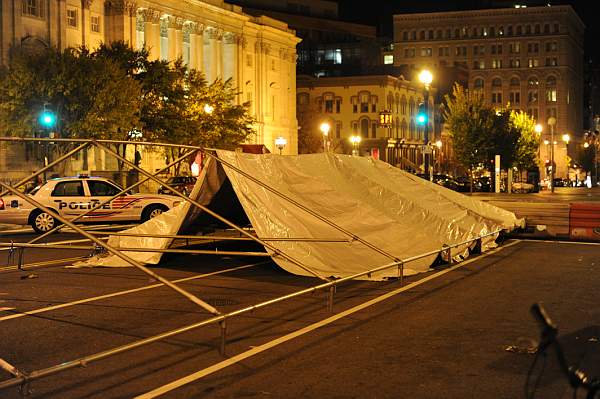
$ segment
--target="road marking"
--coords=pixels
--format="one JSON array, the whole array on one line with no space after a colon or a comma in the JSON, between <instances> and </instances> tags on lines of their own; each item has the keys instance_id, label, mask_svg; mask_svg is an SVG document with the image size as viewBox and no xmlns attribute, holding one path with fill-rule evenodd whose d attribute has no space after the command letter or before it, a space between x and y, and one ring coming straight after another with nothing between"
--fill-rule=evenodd
<instances>
[{"instance_id":1,"label":"road marking","mask_svg":"<svg viewBox=\"0 0 600 399\"><path fill-rule=\"evenodd\" d=\"M58 260L54 260L44 261L26 264L22 265L22 269L28 269L36 267L70 262L87 258L87 256L80 256L82 257L67 258ZM0 272L5 272L9 271L18 270L18 266L9 266L0 268Z\"/></svg>"},{"instance_id":2,"label":"road marking","mask_svg":"<svg viewBox=\"0 0 600 399\"><path fill-rule=\"evenodd\" d=\"M165 284L159 283L151 285L137 288L103 295L79 300L52 306L47 307L1 317L0 318L0 322L3 321L46 312L77 305L113 297L129 294L155 288L161 287ZM221 274L244 269L267 263L263 261L258 263L251 264L214 272L193 276L172 281L172 283L179 283Z\"/></svg>"},{"instance_id":3,"label":"road marking","mask_svg":"<svg viewBox=\"0 0 600 399\"><path fill-rule=\"evenodd\" d=\"M14 310L17 308L11 307L0 307L0 311L5 311Z\"/></svg>"},{"instance_id":4,"label":"road marking","mask_svg":"<svg viewBox=\"0 0 600 399\"><path fill-rule=\"evenodd\" d=\"M157 388L149 392L135 397L137 399L151 399L159 396L221 370L260 353L334 322L345 317L372 306L399 294L437 278L466 265L472 262L491 255L520 242L520 240L519 239L485 253L480 256L466 260L439 272L433 274L410 284L380 296L330 317L310 325L291 333L253 348L223 361Z\"/></svg>"}]
</instances>

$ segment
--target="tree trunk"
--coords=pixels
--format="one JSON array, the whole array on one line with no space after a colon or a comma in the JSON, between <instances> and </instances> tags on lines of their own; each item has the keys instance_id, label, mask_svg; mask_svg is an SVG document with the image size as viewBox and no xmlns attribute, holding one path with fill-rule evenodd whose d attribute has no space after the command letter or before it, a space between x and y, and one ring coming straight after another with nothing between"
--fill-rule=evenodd
<instances>
[{"instance_id":1,"label":"tree trunk","mask_svg":"<svg viewBox=\"0 0 600 399\"><path fill-rule=\"evenodd\" d=\"M473 170L471 169L469 169L469 173L470 187L470 192L472 195L473 191L473 185L474 181L473 174Z\"/></svg>"}]
</instances>

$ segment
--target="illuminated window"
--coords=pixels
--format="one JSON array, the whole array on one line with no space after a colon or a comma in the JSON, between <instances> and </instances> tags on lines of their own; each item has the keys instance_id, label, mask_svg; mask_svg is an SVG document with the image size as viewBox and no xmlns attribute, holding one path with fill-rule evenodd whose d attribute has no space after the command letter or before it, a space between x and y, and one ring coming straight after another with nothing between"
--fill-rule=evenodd
<instances>
[{"instance_id":1,"label":"illuminated window","mask_svg":"<svg viewBox=\"0 0 600 399\"><path fill-rule=\"evenodd\" d=\"M98 16L91 16L91 24L90 28L92 32L100 33L100 17Z\"/></svg>"},{"instance_id":2,"label":"illuminated window","mask_svg":"<svg viewBox=\"0 0 600 399\"><path fill-rule=\"evenodd\" d=\"M394 59L393 55L389 54L385 54L387 55L384 55L384 64L389 65L393 64L394 63Z\"/></svg>"},{"instance_id":3,"label":"illuminated window","mask_svg":"<svg viewBox=\"0 0 600 399\"><path fill-rule=\"evenodd\" d=\"M22 11L23 15L36 17L41 18L45 18L44 7L44 0L22 0Z\"/></svg>"},{"instance_id":4,"label":"illuminated window","mask_svg":"<svg viewBox=\"0 0 600 399\"><path fill-rule=\"evenodd\" d=\"M77 10L75 9L67 9L66 13L67 21L67 26L76 28L78 26L77 23Z\"/></svg>"},{"instance_id":5,"label":"illuminated window","mask_svg":"<svg viewBox=\"0 0 600 399\"><path fill-rule=\"evenodd\" d=\"M557 100L557 90L554 88L550 88L546 90L546 98L547 102L556 102Z\"/></svg>"}]
</instances>

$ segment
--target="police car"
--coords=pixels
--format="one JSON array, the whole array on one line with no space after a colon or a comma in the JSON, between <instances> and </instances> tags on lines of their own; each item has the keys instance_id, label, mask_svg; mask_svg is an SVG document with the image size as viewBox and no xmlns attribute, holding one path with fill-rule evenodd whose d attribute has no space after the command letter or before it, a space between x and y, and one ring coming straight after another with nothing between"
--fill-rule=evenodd
<instances>
[{"instance_id":1,"label":"police car","mask_svg":"<svg viewBox=\"0 0 600 399\"><path fill-rule=\"evenodd\" d=\"M67 219L72 219L122 191L117 184L108 179L97 177L78 176L52 179L28 193L34 200L56 212ZM172 208L181 202L180 198L171 195L149 194L124 194L77 220L77 222L92 223L146 221ZM42 233L52 229L59 223L53 216L18 197L9 195L0 198L0 223L23 225L31 225L36 232Z\"/></svg>"}]
</instances>

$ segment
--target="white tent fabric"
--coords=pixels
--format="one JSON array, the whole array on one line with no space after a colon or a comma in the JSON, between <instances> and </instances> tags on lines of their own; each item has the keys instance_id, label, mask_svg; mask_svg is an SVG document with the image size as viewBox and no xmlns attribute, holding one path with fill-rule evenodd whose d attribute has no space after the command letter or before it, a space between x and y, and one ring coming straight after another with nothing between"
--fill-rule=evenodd
<instances>
[{"instance_id":1,"label":"white tent fabric","mask_svg":"<svg viewBox=\"0 0 600 399\"><path fill-rule=\"evenodd\" d=\"M501 229L511 230L523 223L514 214L445 188L371 158L325 153L294 156L283 156L271 154L258 155L224 151L217 151L218 157L346 230L397 258L404 259L441 248L445 244L459 243ZM349 238L337 229L264 188L225 165L225 171L259 238ZM355 240L349 243L273 241L275 247L323 276L343 277L391 263L392 259ZM432 264L434 256L405 264L405 275L426 271ZM273 256L274 261L282 268L294 274L309 275L305 270L279 256ZM391 269L370 278L375 279L397 276L397 270ZM482 251L492 246L495 236L482 241Z\"/></svg>"},{"instance_id":2,"label":"white tent fabric","mask_svg":"<svg viewBox=\"0 0 600 399\"><path fill-rule=\"evenodd\" d=\"M222 168L211 162L206 165L191 196L206 205L218 190L223 181L223 169L259 238L275 238L322 239L323 241L268 241L273 247L323 277L343 277L370 270L389 263L394 259L405 259L439 249L443 246L462 242L500 229L511 230L524 223L512 213L445 188L372 158L325 153L293 156L284 156L273 154L251 154L219 150L216 155L224 162ZM174 234L195 215L186 204L131 230L143 233ZM138 247L167 248L171 241L163 239L114 237L108 242L124 247ZM404 275L427 271L436 257L430 256L404 265ZM269 251L276 263L290 273L313 276L299 265ZM128 255L143 263L158 263L161 255L127 252ZM104 259L89 261L87 265L123 265L123 261L112 256ZM397 268L393 268L367 277L374 280L398 276ZM287 198L266 189L227 165L231 165L273 189ZM495 235L482 240L482 251L494 246ZM349 242L326 242L332 239L353 239ZM315 213L310 213L294 204L288 198ZM377 251L367 246L356 237L381 250ZM354 236L350 237L332 225L338 226ZM469 253L464 245L460 250L465 255Z\"/></svg>"}]
</instances>

